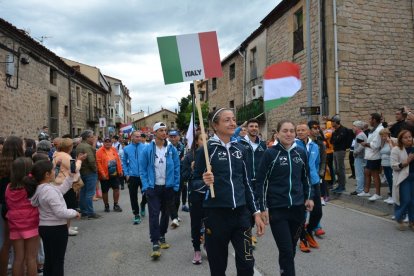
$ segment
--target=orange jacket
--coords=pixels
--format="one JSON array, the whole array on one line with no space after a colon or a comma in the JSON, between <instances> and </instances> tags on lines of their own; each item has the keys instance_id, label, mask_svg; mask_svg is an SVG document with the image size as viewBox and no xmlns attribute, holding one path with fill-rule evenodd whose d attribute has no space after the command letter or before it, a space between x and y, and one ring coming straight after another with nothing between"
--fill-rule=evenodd
<instances>
[{"instance_id":1,"label":"orange jacket","mask_svg":"<svg viewBox=\"0 0 414 276\"><path fill-rule=\"evenodd\" d=\"M120 159L118 153L116 149L112 147L108 150L105 149L105 147L101 147L96 153L96 160L99 180L105 180L109 179L108 164L109 159L110 161L110 156L112 155L115 157L117 165L117 170L118 176L122 176L122 167Z\"/></svg>"}]
</instances>

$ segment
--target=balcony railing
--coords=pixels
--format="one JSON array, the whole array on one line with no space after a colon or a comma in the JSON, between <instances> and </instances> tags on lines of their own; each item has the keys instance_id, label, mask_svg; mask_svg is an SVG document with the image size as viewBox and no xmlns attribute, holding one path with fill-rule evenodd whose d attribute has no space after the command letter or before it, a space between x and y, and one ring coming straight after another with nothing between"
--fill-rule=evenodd
<instances>
[{"instance_id":1,"label":"balcony railing","mask_svg":"<svg viewBox=\"0 0 414 276\"><path fill-rule=\"evenodd\" d=\"M99 118L103 116L102 109L101 109L94 107L87 107L86 110L86 114L87 122L90 123L97 123L99 122Z\"/></svg>"},{"instance_id":2,"label":"balcony railing","mask_svg":"<svg viewBox=\"0 0 414 276\"><path fill-rule=\"evenodd\" d=\"M259 115L261 116L255 118L261 122L265 122L265 117L263 113L264 111L264 107L263 100L261 99L256 99L252 101L252 102L245 106L241 106L237 108L237 123L240 124Z\"/></svg>"}]
</instances>

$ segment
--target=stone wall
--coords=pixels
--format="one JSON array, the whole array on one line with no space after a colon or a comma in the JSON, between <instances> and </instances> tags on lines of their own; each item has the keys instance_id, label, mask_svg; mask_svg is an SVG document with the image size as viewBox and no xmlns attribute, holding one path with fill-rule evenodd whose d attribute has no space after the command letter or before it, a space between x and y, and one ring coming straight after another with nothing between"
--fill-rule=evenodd
<instances>
[{"instance_id":1,"label":"stone wall","mask_svg":"<svg viewBox=\"0 0 414 276\"><path fill-rule=\"evenodd\" d=\"M299 108L303 106L307 106L307 88L306 47L306 35L307 29L305 17L306 17L305 1L301 1L271 25L267 29L267 64L269 65L283 61L291 61L300 65L301 71L302 88L285 104L277 108L272 110L267 114L268 132L276 128L277 123L282 119L288 118L296 122L306 121L308 117L300 115ZM317 1L311 1L311 34L312 68L312 106L320 106L319 93L319 81L318 58L318 35L317 16ZM293 55L293 38L295 14L301 7L303 11L303 24L304 50Z\"/></svg>"},{"instance_id":2,"label":"stone wall","mask_svg":"<svg viewBox=\"0 0 414 276\"><path fill-rule=\"evenodd\" d=\"M85 77L77 77L78 72L72 76L69 84L68 68L63 69L49 60L47 56L39 56L34 50L30 57L27 53L33 51L26 45L21 45L6 35L3 35L0 42L3 45L13 45L12 50L16 51L14 58L15 71L14 75L10 79L10 85L16 88L11 88L6 85L6 67L4 63L0 67L0 108L1 112L0 127L0 136L6 137L10 135L15 135L20 137L37 139L38 134L43 126L48 126L50 132L52 132L50 117L51 117L51 106L50 97L55 97L57 100L57 126L56 133L51 134L54 136L60 136L71 133L69 118L70 113L69 100L69 90L72 94L72 127L75 135L86 129L92 129L98 134L102 134L103 129L99 129L99 124L88 123L87 118L86 110L89 105L88 93L92 95L91 100L92 100L91 107L101 109L103 114L105 112L103 107L105 98L104 94L83 80ZM76 87L80 87L81 91L81 103L79 107L76 103ZM0 49L0 61L6 61L6 54L11 52L4 49ZM50 80L50 71L52 67L56 72L56 79L52 84ZM20 60L21 57L28 57L30 62L24 65ZM20 51L20 58L18 57L17 51ZM99 97L101 104L99 107Z\"/></svg>"},{"instance_id":3,"label":"stone wall","mask_svg":"<svg viewBox=\"0 0 414 276\"><path fill-rule=\"evenodd\" d=\"M413 107L414 101L412 94L414 90L414 30L411 1L405 0L374 0L370 1L356 0L340 0L337 6L340 92L340 114L349 121L357 119L368 120L369 114L375 112L382 113L388 121L394 121L394 114L396 109L406 105Z\"/></svg>"},{"instance_id":4,"label":"stone wall","mask_svg":"<svg viewBox=\"0 0 414 276\"><path fill-rule=\"evenodd\" d=\"M243 87L244 65L244 61L241 55L237 52L236 52L222 64L223 76L217 79L217 89L213 90L212 87L212 80L209 80L208 84L209 86L209 109L212 110L215 108L230 107L230 101L234 101L234 107L237 107L243 104ZM231 81L229 77L230 65L234 63L235 65L235 76Z\"/></svg>"}]
</instances>

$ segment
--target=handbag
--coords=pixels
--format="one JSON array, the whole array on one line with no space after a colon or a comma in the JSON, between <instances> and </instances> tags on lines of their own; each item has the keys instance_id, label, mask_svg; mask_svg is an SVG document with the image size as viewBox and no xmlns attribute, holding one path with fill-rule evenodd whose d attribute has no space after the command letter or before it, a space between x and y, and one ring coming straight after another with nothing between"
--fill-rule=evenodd
<instances>
[{"instance_id":1,"label":"handbag","mask_svg":"<svg viewBox=\"0 0 414 276\"><path fill-rule=\"evenodd\" d=\"M84 185L84 183L80 177L79 176L78 180L73 182L72 187L75 192L78 193Z\"/></svg>"}]
</instances>

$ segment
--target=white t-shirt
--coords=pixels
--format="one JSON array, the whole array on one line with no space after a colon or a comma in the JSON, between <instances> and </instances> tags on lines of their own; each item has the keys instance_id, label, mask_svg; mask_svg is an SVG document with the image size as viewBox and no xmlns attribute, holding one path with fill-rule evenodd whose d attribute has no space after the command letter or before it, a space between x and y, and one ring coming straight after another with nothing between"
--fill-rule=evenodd
<instances>
[{"instance_id":1,"label":"white t-shirt","mask_svg":"<svg viewBox=\"0 0 414 276\"><path fill-rule=\"evenodd\" d=\"M167 147L163 146L164 147L160 148L156 145L156 152L154 165L155 167L155 185L165 185L166 183L166 159Z\"/></svg>"},{"instance_id":2,"label":"white t-shirt","mask_svg":"<svg viewBox=\"0 0 414 276\"><path fill-rule=\"evenodd\" d=\"M244 138L245 138L252 147L254 152L255 150L256 152L257 147L258 149L259 143L252 142L247 134Z\"/></svg>"}]
</instances>

